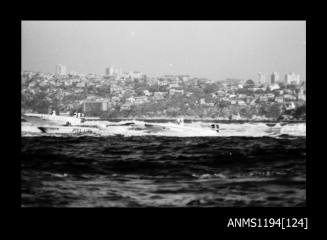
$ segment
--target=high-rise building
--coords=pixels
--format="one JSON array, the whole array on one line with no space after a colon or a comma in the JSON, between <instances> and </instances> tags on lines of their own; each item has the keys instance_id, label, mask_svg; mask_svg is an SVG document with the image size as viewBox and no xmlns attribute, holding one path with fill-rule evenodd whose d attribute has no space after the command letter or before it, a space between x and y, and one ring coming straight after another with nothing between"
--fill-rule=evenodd
<instances>
[{"instance_id":1,"label":"high-rise building","mask_svg":"<svg viewBox=\"0 0 327 240\"><path fill-rule=\"evenodd\" d=\"M118 77L121 77L123 72L121 67L120 69L119 67L118 71L118 75L117 73Z\"/></svg>"},{"instance_id":2,"label":"high-rise building","mask_svg":"<svg viewBox=\"0 0 327 240\"><path fill-rule=\"evenodd\" d=\"M266 78L264 73L259 72L258 75L258 83L261 84L262 84L266 83Z\"/></svg>"},{"instance_id":3,"label":"high-rise building","mask_svg":"<svg viewBox=\"0 0 327 240\"><path fill-rule=\"evenodd\" d=\"M61 64L57 64L56 67L56 75L66 75L67 69L65 68L67 67Z\"/></svg>"},{"instance_id":4,"label":"high-rise building","mask_svg":"<svg viewBox=\"0 0 327 240\"><path fill-rule=\"evenodd\" d=\"M278 82L279 78L279 76L277 72L273 72L271 75L270 84L276 84Z\"/></svg>"},{"instance_id":5,"label":"high-rise building","mask_svg":"<svg viewBox=\"0 0 327 240\"><path fill-rule=\"evenodd\" d=\"M285 84L294 84L299 85L301 83L300 76L299 74L291 73L287 74L285 76Z\"/></svg>"},{"instance_id":6,"label":"high-rise building","mask_svg":"<svg viewBox=\"0 0 327 240\"><path fill-rule=\"evenodd\" d=\"M120 75L119 74L119 69L116 68L116 70L115 68L113 74L116 76Z\"/></svg>"},{"instance_id":7,"label":"high-rise building","mask_svg":"<svg viewBox=\"0 0 327 240\"><path fill-rule=\"evenodd\" d=\"M131 71L130 73L129 71L129 76L133 79L139 79L143 77L144 75L144 74L138 71Z\"/></svg>"},{"instance_id":8,"label":"high-rise building","mask_svg":"<svg viewBox=\"0 0 327 240\"><path fill-rule=\"evenodd\" d=\"M106 67L105 74L108 76L113 76L115 72L114 66L113 68L112 66L107 68Z\"/></svg>"}]
</instances>

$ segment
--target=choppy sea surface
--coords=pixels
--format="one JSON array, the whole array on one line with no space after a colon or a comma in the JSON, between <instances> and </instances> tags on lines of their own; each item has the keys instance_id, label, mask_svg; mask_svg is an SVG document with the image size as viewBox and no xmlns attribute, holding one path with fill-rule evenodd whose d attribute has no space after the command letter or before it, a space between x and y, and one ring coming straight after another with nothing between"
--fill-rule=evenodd
<instances>
[{"instance_id":1,"label":"choppy sea surface","mask_svg":"<svg viewBox=\"0 0 327 240\"><path fill-rule=\"evenodd\" d=\"M232 134L233 130L242 133L239 129L248 127L235 125L225 126L226 132L216 136L181 136L158 134L158 130L152 134L107 136L22 134L21 145L21 177L22 207L233 207L264 206L268 207L281 206L306 206L306 140L305 133L298 134L296 126L289 134L274 133L266 134Z\"/></svg>"}]
</instances>

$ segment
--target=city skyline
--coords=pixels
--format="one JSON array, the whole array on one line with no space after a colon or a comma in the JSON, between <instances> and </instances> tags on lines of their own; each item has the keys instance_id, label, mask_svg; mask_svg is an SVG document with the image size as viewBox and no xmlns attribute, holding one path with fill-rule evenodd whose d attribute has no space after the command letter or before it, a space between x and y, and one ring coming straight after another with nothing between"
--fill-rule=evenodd
<instances>
[{"instance_id":1,"label":"city skyline","mask_svg":"<svg viewBox=\"0 0 327 240\"><path fill-rule=\"evenodd\" d=\"M222 80L228 78L257 79L258 72L269 74L277 71L281 76L293 72L300 74L302 80L306 80L305 58L306 56L305 21L104 21L22 21L22 70L30 71L55 72L56 64L63 64L68 70L88 74L86 73L104 74L106 68L111 66L124 69L124 71L140 71L153 76L158 76L168 74L184 74L216 80Z\"/></svg>"},{"instance_id":2,"label":"city skyline","mask_svg":"<svg viewBox=\"0 0 327 240\"><path fill-rule=\"evenodd\" d=\"M301 75L294 72L288 72L284 74L280 74L277 72L272 72L271 74L267 73L258 72L256 78L252 79L238 79L243 81L252 80L264 84L284 83L291 84L291 82L296 82L296 85L306 81L306 79L301 78ZM61 64L56 64L54 73L47 73L45 74L62 75L60 76L69 75L76 75L85 76L89 74L105 77L103 76L115 76L119 78L126 73L127 75L134 74L143 75L151 78L154 76L149 76L144 73L135 70L127 71L123 71L122 68L116 68L112 66L105 68L105 73L101 74L90 73L86 74L73 71L67 71L67 67ZM192 78L198 78L197 76L193 76L185 74L177 74L169 75L163 75L154 77L158 78L166 76L188 76ZM24 70L21 72L34 72L32 71ZM230 79L234 78L225 78L227 79L222 79L222 81ZM271 79L274 78L274 80ZM207 79L210 80L212 79Z\"/></svg>"}]
</instances>

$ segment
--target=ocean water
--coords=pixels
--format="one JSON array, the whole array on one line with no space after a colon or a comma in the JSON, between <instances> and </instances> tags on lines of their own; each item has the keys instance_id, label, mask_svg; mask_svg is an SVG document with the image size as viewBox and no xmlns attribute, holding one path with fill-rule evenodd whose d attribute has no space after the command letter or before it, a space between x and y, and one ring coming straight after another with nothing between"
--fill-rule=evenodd
<instances>
[{"instance_id":1,"label":"ocean water","mask_svg":"<svg viewBox=\"0 0 327 240\"><path fill-rule=\"evenodd\" d=\"M270 132L271 136L259 134L251 137L251 131L246 135L235 126L227 129L232 133L232 129L242 134L223 134L218 136L194 136L182 137L170 135L158 135L157 130L152 134L143 135L95 136L47 135L22 135L21 158L21 177L22 207L239 207L256 206L260 207L291 206L306 206L306 134L296 134L304 128L292 127L287 131Z\"/></svg>"}]
</instances>

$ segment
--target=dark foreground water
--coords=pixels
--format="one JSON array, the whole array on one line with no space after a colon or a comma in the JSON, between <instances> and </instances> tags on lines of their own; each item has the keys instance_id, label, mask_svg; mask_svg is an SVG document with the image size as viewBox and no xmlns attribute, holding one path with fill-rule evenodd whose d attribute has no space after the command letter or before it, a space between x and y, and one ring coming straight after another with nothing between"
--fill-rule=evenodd
<instances>
[{"instance_id":1,"label":"dark foreground water","mask_svg":"<svg viewBox=\"0 0 327 240\"><path fill-rule=\"evenodd\" d=\"M123 137L119 136L109 137L22 137L21 175L22 207L210 207L279 206L305 206L306 200L306 189L305 185L306 177L306 137L288 137L279 139L267 137L198 137L188 138L147 136L141 137Z\"/></svg>"}]
</instances>

